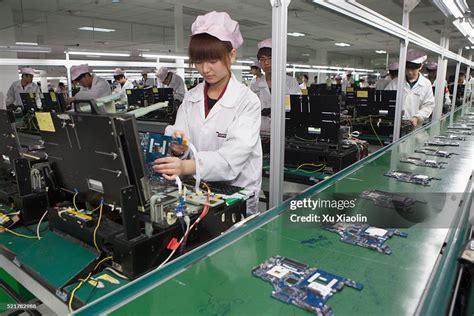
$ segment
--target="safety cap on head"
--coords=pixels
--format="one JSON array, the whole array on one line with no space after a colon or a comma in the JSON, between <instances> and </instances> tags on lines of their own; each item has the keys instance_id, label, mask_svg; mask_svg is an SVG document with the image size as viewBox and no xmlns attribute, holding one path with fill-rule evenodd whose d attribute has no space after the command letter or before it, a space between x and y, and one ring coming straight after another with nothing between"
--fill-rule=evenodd
<instances>
[{"instance_id":1,"label":"safety cap on head","mask_svg":"<svg viewBox=\"0 0 474 316\"><path fill-rule=\"evenodd\" d=\"M23 67L25 68L21 68L21 74L25 74L34 76L35 72L34 74L34 69L30 67Z\"/></svg>"},{"instance_id":2,"label":"safety cap on head","mask_svg":"<svg viewBox=\"0 0 474 316\"><path fill-rule=\"evenodd\" d=\"M215 37L222 41L227 41L231 43L233 48L238 49L243 43L243 39L240 30L238 22L234 21L226 12L219 12L213 11L203 15L198 16L192 25L191 30L193 35L201 34L205 33Z\"/></svg>"},{"instance_id":3,"label":"safety cap on head","mask_svg":"<svg viewBox=\"0 0 474 316\"><path fill-rule=\"evenodd\" d=\"M114 76L121 75L125 75L125 71L121 68L116 68L114 71Z\"/></svg>"},{"instance_id":4,"label":"safety cap on head","mask_svg":"<svg viewBox=\"0 0 474 316\"><path fill-rule=\"evenodd\" d=\"M157 72L157 78L161 81L159 82L163 82L165 80L167 76L169 71L168 70L166 67L161 67Z\"/></svg>"},{"instance_id":5,"label":"safety cap on head","mask_svg":"<svg viewBox=\"0 0 474 316\"><path fill-rule=\"evenodd\" d=\"M430 62L426 67L428 71L433 71L437 70L437 68L438 64L435 62Z\"/></svg>"},{"instance_id":6,"label":"safety cap on head","mask_svg":"<svg viewBox=\"0 0 474 316\"><path fill-rule=\"evenodd\" d=\"M71 79L74 80L75 80L83 74L88 73L90 73L90 69L88 65L89 64L82 64L80 65L76 65L71 67Z\"/></svg>"},{"instance_id":7,"label":"safety cap on head","mask_svg":"<svg viewBox=\"0 0 474 316\"><path fill-rule=\"evenodd\" d=\"M418 50L413 49L409 49L406 56L406 61L415 64L421 64L426 61L427 57L426 53L423 52Z\"/></svg>"},{"instance_id":8,"label":"safety cap on head","mask_svg":"<svg viewBox=\"0 0 474 316\"><path fill-rule=\"evenodd\" d=\"M265 48L270 48L271 50L272 46L272 39L270 38L266 38L268 39L265 39L261 41L257 44L258 48L258 49Z\"/></svg>"},{"instance_id":9,"label":"safety cap on head","mask_svg":"<svg viewBox=\"0 0 474 316\"><path fill-rule=\"evenodd\" d=\"M388 70L390 71L394 71L398 70L399 66L399 64L397 63L391 63L390 65L389 63Z\"/></svg>"}]
</instances>

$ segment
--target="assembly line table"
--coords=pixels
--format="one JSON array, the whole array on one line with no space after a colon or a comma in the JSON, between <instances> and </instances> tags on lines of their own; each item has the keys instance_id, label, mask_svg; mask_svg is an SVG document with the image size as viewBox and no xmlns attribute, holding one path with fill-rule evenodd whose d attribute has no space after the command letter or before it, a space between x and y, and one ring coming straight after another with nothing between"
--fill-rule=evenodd
<instances>
[{"instance_id":1,"label":"assembly line table","mask_svg":"<svg viewBox=\"0 0 474 316\"><path fill-rule=\"evenodd\" d=\"M393 252L389 255L340 242L337 234L312 227L303 227L288 223L290 200L166 265L161 270L150 273L76 311L77 315L105 314L120 315L289 315L306 315L306 311L271 298L272 285L251 275L251 269L274 255L282 255L365 284L361 292L347 287L327 301L336 315L411 315L415 313L431 315L445 311L450 305L450 290L454 285L457 273L457 255L469 232L467 219L472 200L472 173L474 166L474 135L467 136L467 141L461 141L461 146L441 148L459 154L450 158L426 157L448 162L445 169L433 169L400 163L400 158L413 155L414 150L423 147L424 142L446 131L447 126L451 124L449 116L420 129L312 187L294 198L314 198L342 193L356 193L371 189L414 194L425 202L424 210L434 210L424 221L419 218L410 218L409 225L402 229L408 234L407 238L394 237L387 241ZM433 180L430 186L420 186L386 177L382 174L394 168L439 177L440 181ZM385 209L377 216L381 221L386 218L404 221L395 210ZM459 109L454 115L454 122L461 114ZM367 210L373 216L373 210Z\"/></svg>"}]
</instances>

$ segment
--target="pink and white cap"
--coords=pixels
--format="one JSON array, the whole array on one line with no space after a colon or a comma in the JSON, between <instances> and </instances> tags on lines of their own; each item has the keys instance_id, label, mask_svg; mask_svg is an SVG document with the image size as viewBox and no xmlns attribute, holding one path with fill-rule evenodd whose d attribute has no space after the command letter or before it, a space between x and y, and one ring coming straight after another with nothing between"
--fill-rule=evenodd
<instances>
[{"instance_id":1,"label":"pink and white cap","mask_svg":"<svg viewBox=\"0 0 474 316\"><path fill-rule=\"evenodd\" d=\"M268 38L263 40L258 43L258 49L265 48L272 48L272 39L270 38Z\"/></svg>"},{"instance_id":2,"label":"pink and white cap","mask_svg":"<svg viewBox=\"0 0 474 316\"><path fill-rule=\"evenodd\" d=\"M243 39L240 30L238 22L232 20L230 16L225 12L219 12L213 11L204 15L198 16L192 25L191 30L193 35L201 34L205 33L213 36L217 38L222 41L227 41L231 43L233 48L238 49L243 43Z\"/></svg>"},{"instance_id":3,"label":"pink and white cap","mask_svg":"<svg viewBox=\"0 0 474 316\"><path fill-rule=\"evenodd\" d=\"M72 80L76 80L77 78L83 74L88 73L90 73L90 69L88 65L89 64L82 64L80 65L76 65L71 67L71 78Z\"/></svg>"},{"instance_id":4,"label":"pink and white cap","mask_svg":"<svg viewBox=\"0 0 474 316\"><path fill-rule=\"evenodd\" d=\"M161 81L159 82L163 82L165 80L167 76L169 71L168 70L166 67L161 67L157 72L157 78Z\"/></svg>"},{"instance_id":5,"label":"pink and white cap","mask_svg":"<svg viewBox=\"0 0 474 316\"><path fill-rule=\"evenodd\" d=\"M416 64L422 64L425 60L426 62L427 57L426 53L423 52L418 50L413 49L409 49L406 56L406 61L409 62Z\"/></svg>"},{"instance_id":6,"label":"pink and white cap","mask_svg":"<svg viewBox=\"0 0 474 316\"><path fill-rule=\"evenodd\" d=\"M23 67L25 68L21 68L21 74L25 74L34 76L35 75L34 70L33 68L29 67Z\"/></svg>"},{"instance_id":7,"label":"pink and white cap","mask_svg":"<svg viewBox=\"0 0 474 316\"><path fill-rule=\"evenodd\" d=\"M432 71L438 70L437 69L438 64L435 62L431 62L429 63L428 63L427 67L426 65L427 70Z\"/></svg>"},{"instance_id":8,"label":"pink and white cap","mask_svg":"<svg viewBox=\"0 0 474 316\"><path fill-rule=\"evenodd\" d=\"M393 71L395 71L399 69L399 64L397 63L391 63L390 65L389 63L388 70Z\"/></svg>"},{"instance_id":9,"label":"pink and white cap","mask_svg":"<svg viewBox=\"0 0 474 316\"><path fill-rule=\"evenodd\" d=\"M121 75L125 75L125 71L121 68L116 68L114 71L114 76Z\"/></svg>"}]
</instances>

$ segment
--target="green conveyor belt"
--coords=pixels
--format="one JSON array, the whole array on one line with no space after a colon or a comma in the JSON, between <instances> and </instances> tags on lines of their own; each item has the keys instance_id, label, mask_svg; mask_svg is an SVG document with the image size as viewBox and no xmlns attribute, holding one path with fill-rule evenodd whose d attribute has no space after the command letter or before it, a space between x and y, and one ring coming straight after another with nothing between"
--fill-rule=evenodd
<instances>
[{"instance_id":1,"label":"green conveyor belt","mask_svg":"<svg viewBox=\"0 0 474 316\"><path fill-rule=\"evenodd\" d=\"M452 256L466 237L467 209L472 201L460 194L470 187L470 177L474 168L474 135L457 147L442 148L460 154L451 158L435 158L449 163L441 170L420 167L399 163L400 158L413 155L414 149L423 147L424 142L445 131L449 123L449 116L413 133L337 174L333 177L316 185L295 198L311 198L374 189L415 195L423 202L420 207L429 212L413 217L401 214L392 209L367 208L363 210L371 221L397 220L408 225L402 230L408 233L408 238L394 237L386 242L392 249L392 254L388 255L340 242L338 235L313 227L304 227L288 224L289 202L280 205L241 227L176 260L162 269L133 282L111 294L88 305L76 313L83 315L106 313L117 315L307 315L306 311L270 298L272 289L270 284L252 276L251 269L273 255L283 255L322 269L363 283L365 287L361 292L347 287L328 301L336 315L411 315L417 311L430 316L428 305L442 314L450 295L439 295L438 290L446 294L455 277L456 258ZM433 181L431 185L426 187L400 182L381 175L391 169L400 169L440 177L442 181ZM442 195L443 191L452 193L447 199ZM439 255L445 242L447 246L443 255ZM434 226L442 221L444 226Z\"/></svg>"}]
</instances>

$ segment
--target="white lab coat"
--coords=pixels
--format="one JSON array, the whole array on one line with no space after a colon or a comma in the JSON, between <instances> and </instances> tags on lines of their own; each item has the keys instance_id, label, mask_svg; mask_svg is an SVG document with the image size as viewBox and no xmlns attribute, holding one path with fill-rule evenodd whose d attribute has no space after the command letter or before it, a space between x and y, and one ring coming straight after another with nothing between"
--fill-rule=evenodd
<instances>
[{"instance_id":1,"label":"white lab coat","mask_svg":"<svg viewBox=\"0 0 474 316\"><path fill-rule=\"evenodd\" d=\"M375 88L377 90L384 90L386 87L390 82L392 80L390 76L388 75L384 78L380 79L376 81Z\"/></svg>"},{"instance_id":2,"label":"white lab coat","mask_svg":"<svg viewBox=\"0 0 474 316\"><path fill-rule=\"evenodd\" d=\"M123 86L121 84L117 84L116 88L114 89L113 93L121 93L126 94L126 90L129 89L133 89L134 87L132 83L127 79Z\"/></svg>"},{"instance_id":3,"label":"white lab coat","mask_svg":"<svg viewBox=\"0 0 474 316\"><path fill-rule=\"evenodd\" d=\"M165 131L165 135L171 135L176 131L184 131L190 143L194 144L198 155L194 158L196 163L196 176L205 181L227 181L231 185L240 186L253 191L256 195L247 202L247 214L257 213L258 197L261 185L262 169L262 147L259 132L261 113L260 102L255 94L232 75L225 92L221 99L212 107L206 119L204 111L204 83L201 83L187 93L178 111L175 124L167 127Z\"/></svg>"},{"instance_id":4,"label":"white lab coat","mask_svg":"<svg viewBox=\"0 0 474 316\"><path fill-rule=\"evenodd\" d=\"M259 78L256 76L254 76L251 80L249 86L249 87L254 93L258 94L259 89L258 86L258 82Z\"/></svg>"},{"instance_id":5,"label":"white lab coat","mask_svg":"<svg viewBox=\"0 0 474 316\"><path fill-rule=\"evenodd\" d=\"M252 85L251 90L256 93L260 100L261 106L261 110L268 108L271 108L271 93L266 81L265 75L262 75L261 77L255 80L255 84ZM285 95L301 95L302 93L298 83L295 78L286 75ZM262 116L261 121L261 132L270 133L271 123L271 117Z\"/></svg>"},{"instance_id":6,"label":"white lab coat","mask_svg":"<svg viewBox=\"0 0 474 316\"><path fill-rule=\"evenodd\" d=\"M20 95L20 93L34 93L35 95L37 106L40 107L41 105L41 92L37 84L33 83L35 82L30 83L23 88L20 80L13 82L10 87L7 93L6 104L7 105L13 104L17 106L23 106Z\"/></svg>"},{"instance_id":7,"label":"white lab coat","mask_svg":"<svg viewBox=\"0 0 474 316\"><path fill-rule=\"evenodd\" d=\"M111 94L111 89L109 83L104 79L93 74L93 79L91 88L81 87L80 91L75 95L75 100L94 100Z\"/></svg>"},{"instance_id":8,"label":"white lab coat","mask_svg":"<svg viewBox=\"0 0 474 316\"><path fill-rule=\"evenodd\" d=\"M406 79L404 82L404 90L405 102L403 102L403 118L408 120L414 117L417 117L425 120L429 118L435 106L431 82L419 73L419 78L415 85L411 89ZM387 86L384 90L397 90L398 80L400 78L394 78Z\"/></svg>"},{"instance_id":9,"label":"white lab coat","mask_svg":"<svg viewBox=\"0 0 474 316\"><path fill-rule=\"evenodd\" d=\"M183 80L180 76L175 73L172 73L172 77L168 86L166 87L173 88L174 99L176 100L183 101L185 95L187 90Z\"/></svg>"},{"instance_id":10,"label":"white lab coat","mask_svg":"<svg viewBox=\"0 0 474 316\"><path fill-rule=\"evenodd\" d=\"M354 80L352 78L349 80L348 81L346 77L345 79L343 79L341 86L341 90L343 94L346 94L346 91L347 87L355 85L354 84Z\"/></svg>"},{"instance_id":11,"label":"white lab coat","mask_svg":"<svg viewBox=\"0 0 474 316\"><path fill-rule=\"evenodd\" d=\"M451 100L449 91L447 86L447 82L445 79L444 94L444 101L443 105L446 106L450 106L451 104ZM432 88L436 88L437 83L437 79L436 78L432 84Z\"/></svg>"}]
</instances>

